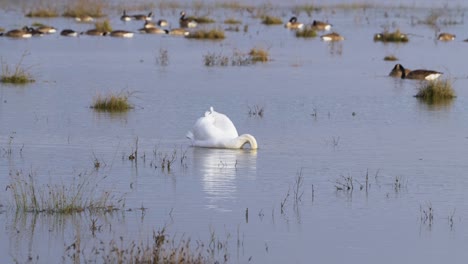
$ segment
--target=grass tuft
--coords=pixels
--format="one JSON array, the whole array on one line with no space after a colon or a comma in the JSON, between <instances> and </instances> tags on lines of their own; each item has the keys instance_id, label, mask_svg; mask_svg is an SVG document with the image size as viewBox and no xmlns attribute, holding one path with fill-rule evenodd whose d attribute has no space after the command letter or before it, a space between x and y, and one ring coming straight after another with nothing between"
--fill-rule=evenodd
<instances>
[{"instance_id":1,"label":"grass tuft","mask_svg":"<svg viewBox=\"0 0 468 264\"><path fill-rule=\"evenodd\" d=\"M233 18L229 18L225 20L224 19L224 24L240 24L243 23L239 20Z\"/></svg>"},{"instance_id":2,"label":"grass tuft","mask_svg":"<svg viewBox=\"0 0 468 264\"><path fill-rule=\"evenodd\" d=\"M42 7L44 8L39 8L31 11L26 14L26 17L32 17L47 18L59 17L58 11L54 8L48 8Z\"/></svg>"},{"instance_id":3,"label":"grass tuft","mask_svg":"<svg viewBox=\"0 0 468 264\"><path fill-rule=\"evenodd\" d=\"M283 23L282 19L277 17L269 16L267 15L262 18L262 23L266 25L282 25Z\"/></svg>"},{"instance_id":4,"label":"grass tuft","mask_svg":"<svg viewBox=\"0 0 468 264\"><path fill-rule=\"evenodd\" d=\"M36 175L31 172L27 176L19 171L12 175L11 183L7 186L7 190L11 191L17 212L25 212L59 214L66 214L79 213L86 210L93 211L101 210L106 211L118 210L118 206L114 205L112 201L113 198L110 192L104 192L99 195L95 194L97 184L94 175L83 174L79 174L77 178L73 178L73 182L68 186L61 184L52 184L40 185L35 181Z\"/></svg>"},{"instance_id":5,"label":"grass tuft","mask_svg":"<svg viewBox=\"0 0 468 264\"><path fill-rule=\"evenodd\" d=\"M13 69L7 64L5 64L2 60L2 72L0 78L0 82L4 83L17 84L25 84L30 83L35 81L32 77L30 73L28 72L29 68L24 68L22 65L23 60L27 54L25 51L20 59L20 60L13 68Z\"/></svg>"},{"instance_id":6,"label":"grass tuft","mask_svg":"<svg viewBox=\"0 0 468 264\"><path fill-rule=\"evenodd\" d=\"M317 33L314 29L310 28L304 28L306 29L296 31L295 36L299 38L312 38L317 36Z\"/></svg>"},{"instance_id":7,"label":"grass tuft","mask_svg":"<svg viewBox=\"0 0 468 264\"><path fill-rule=\"evenodd\" d=\"M92 106L90 107L98 111L117 112L122 112L127 111L133 108L133 106L128 102L129 94L123 94L121 93L117 94L113 94L111 93L106 96L98 95L94 98L94 101Z\"/></svg>"},{"instance_id":8,"label":"grass tuft","mask_svg":"<svg viewBox=\"0 0 468 264\"><path fill-rule=\"evenodd\" d=\"M396 61L399 59L395 56L393 55L389 55L384 57L384 61Z\"/></svg>"},{"instance_id":9,"label":"grass tuft","mask_svg":"<svg viewBox=\"0 0 468 264\"><path fill-rule=\"evenodd\" d=\"M72 0L72 1L63 14L64 17L79 17L90 16L96 18L105 16L102 10L108 6L106 0Z\"/></svg>"},{"instance_id":10,"label":"grass tuft","mask_svg":"<svg viewBox=\"0 0 468 264\"><path fill-rule=\"evenodd\" d=\"M258 48L254 48L250 50L249 54L253 62L265 62L269 61L269 54L266 50Z\"/></svg>"},{"instance_id":11,"label":"grass tuft","mask_svg":"<svg viewBox=\"0 0 468 264\"><path fill-rule=\"evenodd\" d=\"M415 97L424 101L431 104L435 104L445 102L452 99L456 97L455 91L452 87L452 84L450 80L433 80L435 81L423 82L421 85L418 92Z\"/></svg>"},{"instance_id":12,"label":"grass tuft","mask_svg":"<svg viewBox=\"0 0 468 264\"><path fill-rule=\"evenodd\" d=\"M206 24L215 23L215 20L212 19L208 17L200 17L191 16L187 17L188 20L192 20L198 23L199 24Z\"/></svg>"},{"instance_id":13,"label":"grass tuft","mask_svg":"<svg viewBox=\"0 0 468 264\"><path fill-rule=\"evenodd\" d=\"M110 25L110 21L107 19L103 20L105 21L97 22L95 24L95 29L102 32L111 32L112 30L112 26Z\"/></svg>"},{"instance_id":14,"label":"grass tuft","mask_svg":"<svg viewBox=\"0 0 468 264\"><path fill-rule=\"evenodd\" d=\"M396 30L395 32L390 32L386 31L382 33L375 34L374 37L374 41L389 42L408 42L409 40L408 36L405 34L400 32L400 30Z\"/></svg>"},{"instance_id":15,"label":"grass tuft","mask_svg":"<svg viewBox=\"0 0 468 264\"><path fill-rule=\"evenodd\" d=\"M212 29L210 30L198 30L192 33L190 33L187 37L186 35L187 38L198 39L206 39L217 40L221 40L225 38L225 35L223 30L216 29Z\"/></svg>"}]
</instances>

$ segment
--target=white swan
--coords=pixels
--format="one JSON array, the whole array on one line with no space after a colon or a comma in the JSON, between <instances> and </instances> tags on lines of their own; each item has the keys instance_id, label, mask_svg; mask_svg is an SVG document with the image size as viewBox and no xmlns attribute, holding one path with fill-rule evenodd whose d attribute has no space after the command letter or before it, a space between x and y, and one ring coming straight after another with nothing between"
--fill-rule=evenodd
<instances>
[{"instance_id":1,"label":"white swan","mask_svg":"<svg viewBox=\"0 0 468 264\"><path fill-rule=\"evenodd\" d=\"M217 112L212 109L214 108L210 106L210 110L206 112L204 116L198 119L191 130L187 132L186 137L190 139L193 146L199 147L218 148L239 149L248 143L251 149L257 149L258 147L256 139L252 135L248 134L239 135L233 123L226 115Z\"/></svg>"}]
</instances>

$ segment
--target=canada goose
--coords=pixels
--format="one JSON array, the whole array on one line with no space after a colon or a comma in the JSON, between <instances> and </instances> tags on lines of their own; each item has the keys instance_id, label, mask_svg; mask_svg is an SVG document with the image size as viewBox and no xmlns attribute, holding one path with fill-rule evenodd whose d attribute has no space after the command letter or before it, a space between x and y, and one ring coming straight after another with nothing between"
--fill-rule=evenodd
<instances>
[{"instance_id":1,"label":"canada goose","mask_svg":"<svg viewBox=\"0 0 468 264\"><path fill-rule=\"evenodd\" d=\"M88 15L81 15L83 16L79 16L75 17L75 20L78 22L90 22L94 21L94 18Z\"/></svg>"},{"instance_id":2,"label":"canada goose","mask_svg":"<svg viewBox=\"0 0 468 264\"><path fill-rule=\"evenodd\" d=\"M128 21L132 20L132 17L126 14L126 10L123 10L123 13L121 17L120 16L120 20L124 21Z\"/></svg>"},{"instance_id":3,"label":"canada goose","mask_svg":"<svg viewBox=\"0 0 468 264\"><path fill-rule=\"evenodd\" d=\"M136 20L140 20L151 21L152 19L153 13L151 12L149 12L148 15L139 14L131 16L134 17L132 18Z\"/></svg>"},{"instance_id":4,"label":"canada goose","mask_svg":"<svg viewBox=\"0 0 468 264\"><path fill-rule=\"evenodd\" d=\"M41 27L37 27L36 30L44 34L52 34L56 32L56 29L54 27L48 26L39 26Z\"/></svg>"},{"instance_id":5,"label":"canada goose","mask_svg":"<svg viewBox=\"0 0 468 264\"><path fill-rule=\"evenodd\" d=\"M327 34L326 35L322 35L320 38L324 41L340 41L344 40L344 37L343 37L337 33L335 32Z\"/></svg>"},{"instance_id":6,"label":"canada goose","mask_svg":"<svg viewBox=\"0 0 468 264\"><path fill-rule=\"evenodd\" d=\"M434 80L438 78L443 73L437 71L421 69L414 70L407 73L406 69L400 64L398 64L394 66L396 67L394 68L399 68L401 72L401 78L404 79L428 80Z\"/></svg>"},{"instance_id":7,"label":"canada goose","mask_svg":"<svg viewBox=\"0 0 468 264\"><path fill-rule=\"evenodd\" d=\"M305 24L297 22L297 17L293 16L285 25L286 28L291 29L301 29L305 26L303 25Z\"/></svg>"},{"instance_id":8,"label":"canada goose","mask_svg":"<svg viewBox=\"0 0 468 264\"><path fill-rule=\"evenodd\" d=\"M320 21L314 20L312 24L312 28L315 30L322 31L329 31L331 29L332 25L328 23Z\"/></svg>"},{"instance_id":9,"label":"canada goose","mask_svg":"<svg viewBox=\"0 0 468 264\"><path fill-rule=\"evenodd\" d=\"M168 21L164 19L160 19L159 21L158 19L157 25L161 27L165 27L169 26L169 25Z\"/></svg>"},{"instance_id":10,"label":"canada goose","mask_svg":"<svg viewBox=\"0 0 468 264\"><path fill-rule=\"evenodd\" d=\"M60 35L65 36L71 37L75 37L79 34L75 31L70 29L65 29L61 31Z\"/></svg>"},{"instance_id":11,"label":"canada goose","mask_svg":"<svg viewBox=\"0 0 468 264\"><path fill-rule=\"evenodd\" d=\"M409 74L411 70L406 68L405 67L403 71L402 68L401 70L402 66L401 64L396 64L392 70L389 74L389 76L398 78L402 78L402 74L404 70L405 74L406 75L408 75Z\"/></svg>"},{"instance_id":12,"label":"canada goose","mask_svg":"<svg viewBox=\"0 0 468 264\"><path fill-rule=\"evenodd\" d=\"M144 28L146 29L151 28L156 28L156 24L148 21L145 21L143 29Z\"/></svg>"},{"instance_id":13,"label":"canada goose","mask_svg":"<svg viewBox=\"0 0 468 264\"><path fill-rule=\"evenodd\" d=\"M446 33L440 33L438 36L438 40L443 41L450 41L455 40L456 36L454 34Z\"/></svg>"},{"instance_id":14,"label":"canada goose","mask_svg":"<svg viewBox=\"0 0 468 264\"><path fill-rule=\"evenodd\" d=\"M152 34L168 34L169 32L169 30L165 29L157 28L159 27L156 27L152 28L143 28L139 29L140 34L141 33Z\"/></svg>"},{"instance_id":15,"label":"canada goose","mask_svg":"<svg viewBox=\"0 0 468 264\"><path fill-rule=\"evenodd\" d=\"M81 34L85 34L91 36L104 36L108 35L108 32L101 31L96 29L90 29L92 30L88 30L85 32L79 33Z\"/></svg>"},{"instance_id":16,"label":"canada goose","mask_svg":"<svg viewBox=\"0 0 468 264\"><path fill-rule=\"evenodd\" d=\"M182 28L174 28L176 29L171 29L168 34L172 35L183 36L187 36L189 35L189 31L186 30Z\"/></svg>"},{"instance_id":17,"label":"canada goose","mask_svg":"<svg viewBox=\"0 0 468 264\"><path fill-rule=\"evenodd\" d=\"M191 19L185 17L186 13L183 11L181 11L180 15L181 15L179 20L180 26L180 27L185 28L195 28L197 26L197 22L195 20L191 20Z\"/></svg>"},{"instance_id":18,"label":"canada goose","mask_svg":"<svg viewBox=\"0 0 468 264\"><path fill-rule=\"evenodd\" d=\"M31 33L26 30L22 29L13 29L15 30L11 30L5 33L0 33L0 36L5 36L15 38L29 38L33 35Z\"/></svg>"},{"instance_id":19,"label":"canada goose","mask_svg":"<svg viewBox=\"0 0 468 264\"><path fill-rule=\"evenodd\" d=\"M24 26L22 29L24 31L29 33L33 36L38 37L38 36L40 37L44 35L44 33L38 30L31 27Z\"/></svg>"},{"instance_id":20,"label":"canada goose","mask_svg":"<svg viewBox=\"0 0 468 264\"><path fill-rule=\"evenodd\" d=\"M111 32L110 31L110 36L113 37L132 38L133 37L134 33L130 31L122 30L115 30Z\"/></svg>"}]
</instances>

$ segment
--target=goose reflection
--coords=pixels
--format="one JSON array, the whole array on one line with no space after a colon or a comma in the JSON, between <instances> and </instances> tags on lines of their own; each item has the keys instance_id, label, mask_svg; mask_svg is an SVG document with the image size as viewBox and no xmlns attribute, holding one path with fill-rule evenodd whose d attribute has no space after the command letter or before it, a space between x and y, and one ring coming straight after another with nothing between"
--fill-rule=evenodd
<instances>
[{"instance_id":1,"label":"goose reflection","mask_svg":"<svg viewBox=\"0 0 468 264\"><path fill-rule=\"evenodd\" d=\"M193 163L194 173L201 176L201 182L207 201L206 206L209 208L224 211L230 211L230 204L236 199L237 187L237 179L243 181L255 178L256 174L256 163L257 155L255 150L239 150L221 149L199 148L192 148L193 152Z\"/></svg>"}]
</instances>

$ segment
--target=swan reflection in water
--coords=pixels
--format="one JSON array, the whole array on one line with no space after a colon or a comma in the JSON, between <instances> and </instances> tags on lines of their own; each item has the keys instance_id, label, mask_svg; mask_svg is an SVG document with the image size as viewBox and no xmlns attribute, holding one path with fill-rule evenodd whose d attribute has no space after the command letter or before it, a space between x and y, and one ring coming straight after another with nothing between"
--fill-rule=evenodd
<instances>
[{"instance_id":1,"label":"swan reflection in water","mask_svg":"<svg viewBox=\"0 0 468 264\"><path fill-rule=\"evenodd\" d=\"M257 151L253 150L240 150L222 149L200 148L192 148L193 153L192 160L195 175L201 175L202 184L207 200L206 207L222 211L230 211L229 203L235 202L237 190L237 181L245 181L255 178L256 174Z\"/></svg>"}]
</instances>

